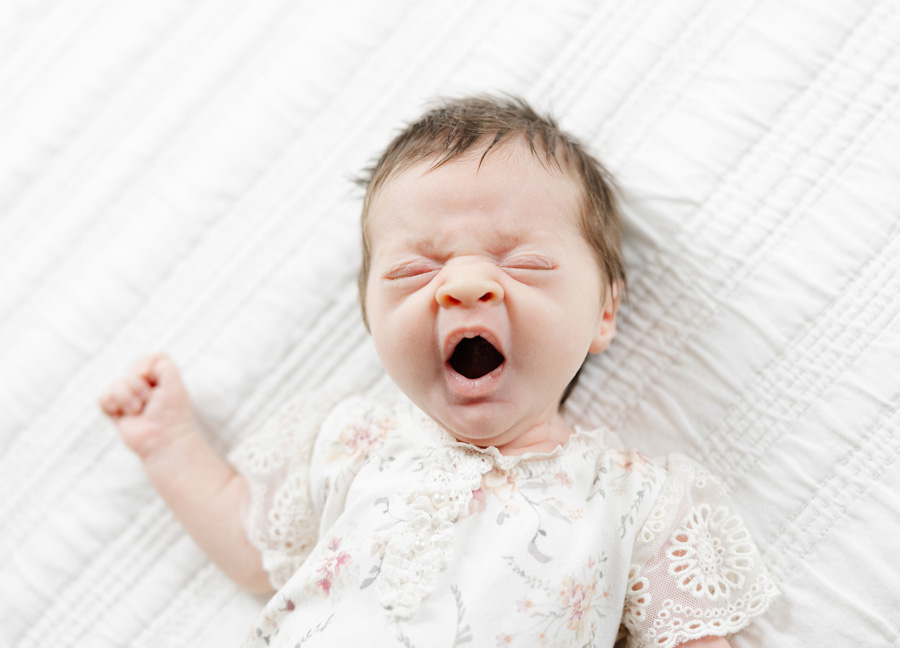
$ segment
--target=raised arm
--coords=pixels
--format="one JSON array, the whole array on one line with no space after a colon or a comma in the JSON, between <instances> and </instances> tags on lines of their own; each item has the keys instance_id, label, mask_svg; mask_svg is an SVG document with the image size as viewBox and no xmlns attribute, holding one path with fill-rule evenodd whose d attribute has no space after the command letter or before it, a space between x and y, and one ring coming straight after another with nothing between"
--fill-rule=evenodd
<instances>
[{"instance_id":1,"label":"raised arm","mask_svg":"<svg viewBox=\"0 0 900 648\"><path fill-rule=\"evenodd\" d=\"M116 425L124 442L140 457L150 481L200 547L230 577L240 586L254 592L266 592L272 589L261 565L260 554L248 541L241 519L247 493L247 483L206 441L195 421L189 396L174 362L167 355L157 354L145 358L100 398L100 406Z\"/></svg>"}]
</instances>

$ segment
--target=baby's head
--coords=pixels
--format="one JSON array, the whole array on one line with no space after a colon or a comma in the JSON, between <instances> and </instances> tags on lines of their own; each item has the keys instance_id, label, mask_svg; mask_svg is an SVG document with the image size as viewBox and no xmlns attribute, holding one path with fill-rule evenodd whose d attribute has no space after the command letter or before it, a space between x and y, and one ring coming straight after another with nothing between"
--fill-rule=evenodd
<instances>
[{"instance_id":1,"label":"baby's head","mask_svg":"<svg viewBox=\"0 0 900 648\"><path fill-rule=\"evenodd\" d=\"M499 145L517 139L524 141L537 161L544 166L567 175L583 190L583 202L579 215L583 235L593 250L609 291L617 294L625 288L626 278L621 250L620 217L608 172L575 138L559 128L553 117L539 114L521 98L481 95L442 101L396 136L373 167L360 180L366 189L361 218L362 240L362 262L358 278L360 301L364 323L369 326L366 305L367 286L371 262L371 241L367 227L374 198L391 177L421 162L428 162L436 168L474 149L483 157Z\"/></svg>"},{"instance_id":2,"label":"baby's head","mask_svg":"<svg viewBox=\"0 0 900 648\"><path fill-rule=\"evenodd\" d=\"M460 440L517 450L568 435L557 410L587 354L604 350L615 333L615 312L625 281L620 245L619 217L612 191L601 166L577 141L519 99L480 96L443 102L398 135L369 173L362 215L363 261L358 282L364 318L388 373L416 404Z\"/></svg>"}]
</instances>

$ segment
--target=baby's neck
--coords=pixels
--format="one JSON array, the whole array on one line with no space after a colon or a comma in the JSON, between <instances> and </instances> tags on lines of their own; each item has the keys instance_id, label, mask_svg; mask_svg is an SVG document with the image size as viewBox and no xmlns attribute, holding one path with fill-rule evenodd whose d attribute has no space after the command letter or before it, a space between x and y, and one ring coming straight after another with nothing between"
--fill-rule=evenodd
<instances>
[{"instance_id":1,"label":"baby's neck","mask_svg":"<svg viewBox=\"0 0 900 648\"><path fill-rule=\"evenodd\" d=\"M533 426L510 440L493 445L502 455L515 456L532 453L539 454L545 454L553 452L559 446L564 446L575 431L561 415L556 415L553 419L542 424ZM456 437L461 441L471 443L479 447L490 447L483 444Z\"/></svg>"}]
</instances>

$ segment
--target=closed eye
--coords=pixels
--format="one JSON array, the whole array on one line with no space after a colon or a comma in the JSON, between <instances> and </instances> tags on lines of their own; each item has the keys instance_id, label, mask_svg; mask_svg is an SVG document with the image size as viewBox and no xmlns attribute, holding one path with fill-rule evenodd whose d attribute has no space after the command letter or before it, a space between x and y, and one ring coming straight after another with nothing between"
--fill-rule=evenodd
<instances>
[{"instance_id":1,"label":"closed eye","mask_svg":"<svg viewBox=\"0 0 900 648\"><path fill-rule=\"evenodd\" d=\"M435 272L440 269L436 264L422 261L414 261L408 263L402 264L391 269L384 275L385 279L390 280L396 280L417 277Z\"/></svg>"},{"instance_id":2,"label":"closed eye","mask_svg":"<svg viewBox=\"0 0 900 648\"><path fill-rule=\"evenodd\" d=\"M557 266L553 261L544 257L527 255L529 256L518 256L503 260L500 266L506 269L517 270L554 270Z\"/></svg>"}]
</instances>

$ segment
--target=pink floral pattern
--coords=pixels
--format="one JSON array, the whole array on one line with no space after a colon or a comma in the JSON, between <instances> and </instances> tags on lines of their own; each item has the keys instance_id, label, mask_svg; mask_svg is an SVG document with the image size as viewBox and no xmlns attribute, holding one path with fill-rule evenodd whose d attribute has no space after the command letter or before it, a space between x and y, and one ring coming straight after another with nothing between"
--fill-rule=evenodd
<instances>
[{"instance_id":1,"label":"pink floral pattern","mask_svg":"<svg viewBox=\"0 0 900 648\"><path fill-rule=\"evenodd\" d=\"M319 560L315 570L316 578L311 588L320 598L329 598L338 584L348 579L348 568L353 561L351 554L341 549L342 539L338 537L331 537L326 545L327 550L324 556Z\"/></svg>"},{"instance_id":2,"label":"pink floral pattern","mask_svg":"<svg viewBox=\"0 0 900 648\"><path fill-rule=\"evenodd\" d=\"M624 621L634 645L670 648L685 637L680 619L701 619L705 625L689 636L741 626L768 606L774 594L746 532L713 489L715 479L687 465L673 481L672 466L651 462L639 454L604 449L597 438L583 433L549 456L519 460L449 441L429 430L429 422L355 399L351 406L329 418L309 460L312 488L300 482L293 491L306 493L320 518L315 529L325 529L311 554L260 617L248 642L253 648L278 645L312 647L318 641L340 643L347 637L381 639L411 648L433 645L434 619L440 619L447 645L491 645L547 648L611 644ZM465 605L476 606L480 613L469 618ZM645 555L631 553L634 538ZM501 586L485 588L487 580ZM486 619L483 610L495 611Z\"/></svg>"},{"instance_id":3,"label":"pink floral pattern","mask_svg":"<svg viewBox=\"0 0 900 648\"><path fill-rule=\"evenodd\" d=\"M586 559L579 572L564 575L555 588L545 585L511 562L513 569L530 588L532 594L516 602L516 612L527 616L533 623L515 631L497 636L498 645L545 646L551 648L575 645L592 645L601 623L610 614L614 614L610 609L610 592L605 588L604 574L600 566L607 560L605 556Z\"/></svg>"},{"instance_id":4,"label":"pink floral pattern","mask_svg":"<svg viewBox=\"0 0 900 648\"><path fill-rule=\"evenodd\" d=\"M327 460L330 462L343 461L347 459L365 458L370 452L381 444L390 430L396 426L396 422L392 417L357 420L350 422L342 428L335 441L332 445L332 450Z\"/></svg>"},{"instance_id":5,"label":"pink floral pattern","mask_svg":"<svg viewBox=\"0 0 900 648\"><path fill-rule=\"evenodd\" d=\"M559 595L561 609L563 610L567 628L574 633L575 638L580 640L591 626L591 622L594 600L598 593L598 572L594 571L589 574L589 580L578 580L572 576L565 577L561 585Z\"/></svg>"}]
</instances>

